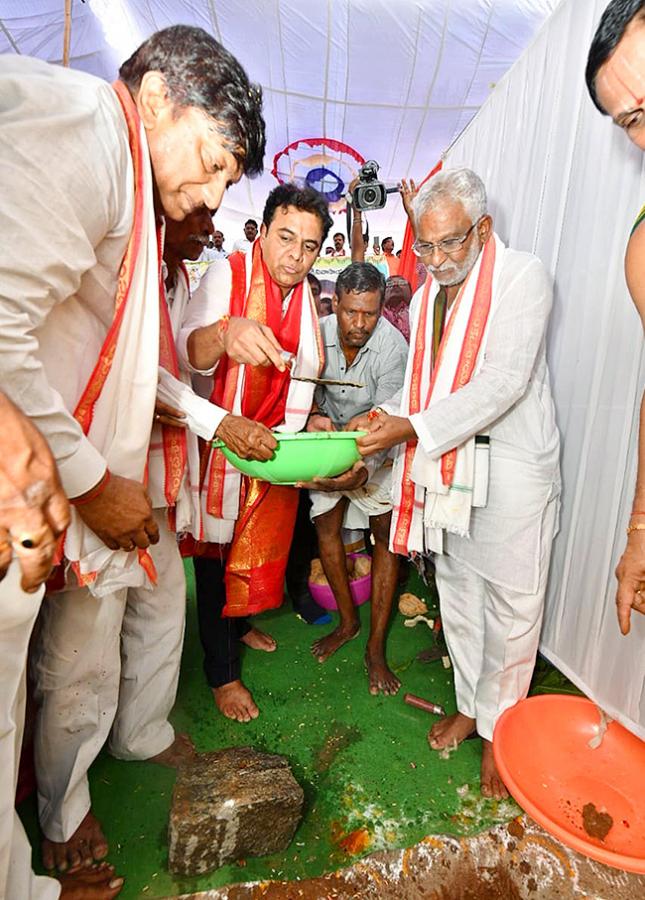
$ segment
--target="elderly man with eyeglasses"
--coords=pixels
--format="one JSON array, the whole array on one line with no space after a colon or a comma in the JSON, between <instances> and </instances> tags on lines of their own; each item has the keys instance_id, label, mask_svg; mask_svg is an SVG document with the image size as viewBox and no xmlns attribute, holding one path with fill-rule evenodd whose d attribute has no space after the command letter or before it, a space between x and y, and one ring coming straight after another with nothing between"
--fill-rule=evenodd
<instances>
[{"instance_id":1,"label":"elderly man with eyeglasses","mask_svg":"<svg viewBox=\"0 0 645 900\"><path fill-rule=\"evenodd\" d=\"M403 391L369 420L354 421L351 427L365 427L369 433L358 442L364 456L399 445L393 476L392 550L402 554L433 553L443 626L455 674L457 712L435 724L427 737L433 750L456 746L476 731L482 739L481 791L487 797L503 798L508 794L495 766L492 745L494 725L502 711L527 695L537 650L553 537L556 531L560 493L559 442L545 353L545 334L552 302L552 286L541 262L531 255L506 248L494 231L483 184L468 168L442 171L422 187L412 203L417 235L414 250L427 266L428 279L412 300L410 349Z\"/></svg>"}]
</instances>

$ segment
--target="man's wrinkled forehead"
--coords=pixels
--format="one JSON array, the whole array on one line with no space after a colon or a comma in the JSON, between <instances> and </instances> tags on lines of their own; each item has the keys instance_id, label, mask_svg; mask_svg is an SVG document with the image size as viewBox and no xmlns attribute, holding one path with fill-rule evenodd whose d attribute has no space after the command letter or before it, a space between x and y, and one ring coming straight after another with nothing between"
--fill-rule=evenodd
<instances>
[{"instance_id":1,"label":"man's wrinkled forehead","mask_svg":"<svg viewBox=\"0 0 645 900\"><path fill-rule=\"evenodd\" d=\"M606 111L614 118L618 115L642 104L645 97L645 22L640 18L630 23L613 54L599 70L595 82L596 93Z\"/></svg>"}]
</instances>

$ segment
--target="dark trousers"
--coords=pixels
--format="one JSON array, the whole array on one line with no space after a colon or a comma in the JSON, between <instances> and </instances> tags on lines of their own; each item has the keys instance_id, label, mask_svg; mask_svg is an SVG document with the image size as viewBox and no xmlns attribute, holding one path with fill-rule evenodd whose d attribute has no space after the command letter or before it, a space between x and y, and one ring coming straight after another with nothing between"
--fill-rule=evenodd
<instances>
[{"instance_id":1,"label":"dark trousers","mask_svg":"<svg viewBox=\"0 0 645 900\"><path fill-rule=\"evenodd\" d=\"M216 688L239 679L241 673L240 650L240 640L252 627L244 617L221 617L225 602L224 571L225 565L224 561L203 557L193 557L194 563L199 632L204 654L204 670L209 686Z\"/></svg>"},{"instance_id":2,"label":"dark trousers","mask_svg":"<svg viewBox=\"0 0 645 900\"><path fill-rule=\"evenodd\" d=\"M286 570L286 590L297 613L299 604L312 600L308 588L308 584L311 562L317 552L317 541L315 528L310 519L311 503L308 490L301 489L295 527Z\"/></svg>"}]
</instances>

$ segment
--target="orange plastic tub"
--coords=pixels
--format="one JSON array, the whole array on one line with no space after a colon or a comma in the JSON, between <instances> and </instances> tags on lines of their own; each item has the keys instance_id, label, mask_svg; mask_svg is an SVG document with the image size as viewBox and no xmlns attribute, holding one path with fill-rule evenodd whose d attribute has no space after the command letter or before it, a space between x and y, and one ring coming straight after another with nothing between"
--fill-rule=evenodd
<instances>
[{"instance_id":1,"label":"orange plastic tub","mask_svg":"<svg viewBox=\"0 0 645 900\"><path fill-rule=\"evenodd\" d=\"M588 699L563 695L545 695L526 699L503 713L496 725L493 744L495 760L501 776L516 801L535 821L568 846L602 863L636 873L645 873L645 743L618 723L610 722L598 749L591 749L588 742L599 734L600 715L598 707ZM583 823L583 809L592 803L606 828L611 816L612 823L603 839L589 834ZM592 821L591 832L598 831Z\"/></svg>"}]
</instances>

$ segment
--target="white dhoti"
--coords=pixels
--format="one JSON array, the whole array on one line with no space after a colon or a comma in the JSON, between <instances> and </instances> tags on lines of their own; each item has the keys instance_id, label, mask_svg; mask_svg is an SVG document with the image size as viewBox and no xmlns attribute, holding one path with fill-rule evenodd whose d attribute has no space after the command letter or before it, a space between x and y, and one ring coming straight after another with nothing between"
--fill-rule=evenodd
<instances>
[{"instance_id":1,"label":"white dhoti","mask_svg":"<svg viewBox=\"0 0 645 900\"><path fill-rule=\"evenodd\" d=\"M17 564L13 563L5 579L0 585L0 683L2 687L2 700L0 704L0 897L11 900L54 900L60 895L60 884L54 879L34 875L31 866L31 847L14 807L24 723L26 691L26 671L28 646L31 634L42 600L43 590L29 595L20 589L20 571Z\"/></svg>"},{"instance_id":2,"label":"white dhoti","mask_svg":"<svg viewBox=\"0 0 645 900\"><path fill-rule=\"evenodd\" d=\"M495 723L503 711L526 697L533 672L540 634L552 543L557 521L558 502L555 498L547 505L542 522L539 563L539 578L536 592L532 594L523 593L498 585L478 574L466 564L444 553L435 555L435 571L444 633L454 671L456 699L459 712L476 720L478 735L487 740L492 740Z\"/></svg>"},{"instance_id":3,"label":"white dhoti","mask_svg":"<svg viewBox=\"0 0 645 900\"><path fill-rule=\"evenodd\" d=\"M154 510L160 533L160 542L149 549L159 577L153 590L125 588L97 599L85 588L49 596L44 605L34 660L37 695L41 705L36 728L35 752L41 826L48 839L60 842L69 839L91 807L87 771L110 735L109 752L121 759L147 759L165 750L174 741L174 731L168 720L177 690L185 621L185 575L175 536L168 528L165 510Z\"/></svg>"},{"instance_id":4,"label":"white dhoti","mask_svg":"<svg viewBox=\"0 0 645 900\"><path fill-rule=\"evenodd\" d=\"M343 492L332 492L310 491L311 507L310 516L312 520L330 511L337 505L341 498L346 497L350 500L344 519L343 526L348 529L365 529L369 527L369 518L378 516L391 512L392 508L392 459L387 459L385 463L371 475L365 485L355 490Z\"/></svg>"}]
</instances>

